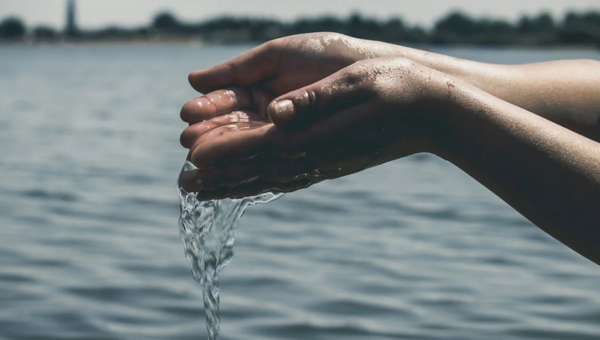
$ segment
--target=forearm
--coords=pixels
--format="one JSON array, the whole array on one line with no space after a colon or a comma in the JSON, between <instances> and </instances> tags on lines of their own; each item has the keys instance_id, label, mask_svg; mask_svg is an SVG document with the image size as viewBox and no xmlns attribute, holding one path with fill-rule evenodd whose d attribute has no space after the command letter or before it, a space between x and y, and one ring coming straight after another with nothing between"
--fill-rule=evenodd
<instances>
[{"instance_id":1,"label":"forearm","mask_svg":"<svg viewBox=\"0 0 600 340\"><path fill-rule=\"evenodd\" d=\"M458 84L448 89L452 108L445 118L446 126L439 134L440 155L453 163L487 187L539 227L557 239L594 262L600 265L600 210L598 206L600 199L600 144L520 108L503 101L471 86Z\"/></svg>"},{"instance_id":2,"label":"forearm","mask_svg":"<svg viewBox=\"0 0 600 340\"><path fill-rule=\"evenodd\" d=\"M378 54L386 57L395 56L403 57L467 82L503 100L525 109L594 140L600 141L600 62L589 60L570 60L518 65L500 65L471 61L397 45L378 43L378 47L373 47Z\"/></svg>"}]
</instances>

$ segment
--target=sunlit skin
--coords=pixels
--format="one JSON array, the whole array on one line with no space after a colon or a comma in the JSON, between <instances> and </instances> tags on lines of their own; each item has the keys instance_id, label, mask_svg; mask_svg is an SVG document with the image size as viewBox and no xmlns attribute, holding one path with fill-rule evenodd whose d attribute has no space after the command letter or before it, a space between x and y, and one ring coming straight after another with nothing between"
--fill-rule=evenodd
<instances>
[{"instance_id":1,"label":"sunlit skin","mask_svg":"<svg viewBox=\"0 0 600 340\"><path fill-rule=\"evenodd\" d=\"M198 191L204 198L239 197L266 191L293 191L324 180L343 176L418 152L432 153L450 161L495 193L540 228L589 259L600 264L600 146L600 63L592 61L568 61L512 66L477 63L398 46L321 33L282 38L262 45L234 59L205 70L194 72L188 77L192 86L206 95L186 103L181 112L182 119L190 124L181 135L181 144L190 149L189 159L200 169L184 178L183 183L188 190Z\"/></svg>"}]
</instances>

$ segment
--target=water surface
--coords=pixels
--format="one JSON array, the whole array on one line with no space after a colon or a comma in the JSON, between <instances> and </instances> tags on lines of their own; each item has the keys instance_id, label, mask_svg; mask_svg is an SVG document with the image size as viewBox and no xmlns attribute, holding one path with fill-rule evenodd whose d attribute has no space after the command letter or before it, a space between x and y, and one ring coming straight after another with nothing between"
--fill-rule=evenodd
<instances>
[{"instance_id":1,"label":"water surface","mask_svg":"<svg viewBox=\"0 0 600 340\"><path fill-rule=\"evenodd\" d=\"M201 291L190 275L177 230L178 200L174 185L186 152L178 145L179 133L185 126L177 116L182 103L196 95L186 84L187 73L239 54L250 46L213 47L159 46L78 46L0 47L0 265L0 339L206 339ZM450 164L428 155L417 155L346 178L322 183L265 205L249 207L237 233L234 259L221 276L221 333L224 339L562 339L600 339L600 269L543 233L483 187ZM511 63L562 58L600 58L595 51L443 49L445 53L478 60Z\"/></svg>"}]
</instances>

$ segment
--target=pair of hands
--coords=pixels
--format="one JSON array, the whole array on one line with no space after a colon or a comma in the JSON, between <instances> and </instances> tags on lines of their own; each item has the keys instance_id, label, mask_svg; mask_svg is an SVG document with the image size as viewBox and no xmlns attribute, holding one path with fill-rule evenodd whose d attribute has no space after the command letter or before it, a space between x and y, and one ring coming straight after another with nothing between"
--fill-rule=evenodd
<instances>
[{"instance_id":1,"label":"pair of hands","mask_svg":"<svg viewBox=\"0 0 600 340\"><path fill-rule=\"evenodd\" d=\"M190 149L188 159L199 169L182 173L179 184L189 192L197 192L200 200L254 195L268 191L285 192L302 188L323 180L344 176L395 159L418 152L432 152L447 159L495 193L543 230L594 262L600 264L599 242L600 158L598 139L598 84L600 65L594 61L567 61L514 66L483 65L333 34L322 33L288 37L266 43L234 59L205 70L192 73L189 78L192 87L206 95L187 102L181 112L182 119L190 124L181 135L182 145Z\"/></svg>"},{"instance_id":2,"label":"pair of hands","mask_svg":"<svg viewBox=\"0 0 600 340\"><path fill-rule=\"evenodd\" d=\"M208 69L190 73L189 80L193 88L206 95L187 102L181 110L181 118L190 125L181 133L181 144L190 150L188 158L199 169L182 174L180 184L189 192L199 192L204 199L248 196L268 191L287 192L306 187L320 181L348 175L385 162L419 152L435 152L438 132L443 129L443 114L457 83L446 75L404 58L390 56L386 44L356 39L333 33L318 33L287 37L271 41L249 51L236 58Z\"/></svg>"}]
</instances>

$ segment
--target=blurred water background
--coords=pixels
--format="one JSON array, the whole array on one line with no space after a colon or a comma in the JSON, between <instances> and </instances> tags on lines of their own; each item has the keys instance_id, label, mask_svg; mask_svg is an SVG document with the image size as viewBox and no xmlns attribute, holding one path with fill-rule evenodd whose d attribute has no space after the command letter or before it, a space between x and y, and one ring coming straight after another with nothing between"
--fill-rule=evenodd
<instances>
[{"instance_id":1,"label":"blurred water background","mask_svg":"<svg viewBox=\"0 0 600 340\"><path fill-rule=\"evenodd\" d=\"M187 73L237 55L252 46L154 46L85 45L79 46L0 46L0 339L206 339L201 292L190 274L177 228L178 206L175 181L187 152L177 142L184 125L177 117L182 104L196 95L186 82ZM223 271L221 291L222 337L226 339L600 339L600 268L544 234L491 193L450 164L428 155L416 155L346 178L322 183L265 205L250 207L241 221L236 240L234 261ZM483 61L514 63L566 58L600 58L600 53L592 50L534 50L434 48L437 52Z\"/></svg>"}]
</instances>

